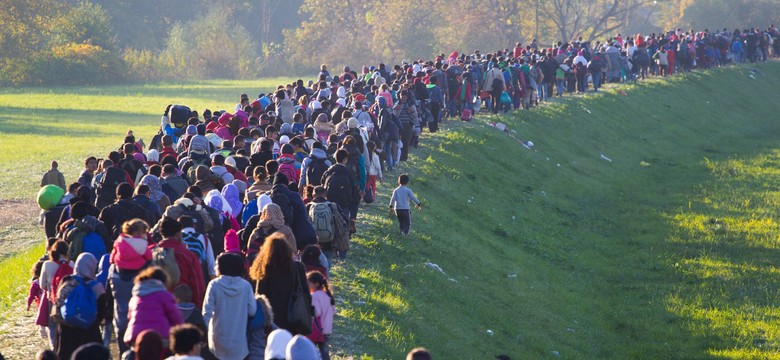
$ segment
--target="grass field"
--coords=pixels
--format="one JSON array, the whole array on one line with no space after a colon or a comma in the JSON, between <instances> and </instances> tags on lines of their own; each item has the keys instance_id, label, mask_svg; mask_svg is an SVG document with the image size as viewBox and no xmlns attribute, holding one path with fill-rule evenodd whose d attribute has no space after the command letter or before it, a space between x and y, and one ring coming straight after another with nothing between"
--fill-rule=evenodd
<instances>
[{"instance_id":1,"label":"grass field","mask_svg":"<svg viewBox=\"0 0 780 360\"><path fill-rule=\"evenodd\" d=\"M745 67L708 71L666 80L653 80L592 96L569 98L533 111L503 116L483 116L471 123L445 123L443 132L426 135L410 161L386 177L377 202L362 211L359 232L347 262L335 268L333 278L339 306L333 344L339 355L396 360L412 347L427 346L438 359L485 359L504 352L514 359L780 359L780 304L777 208L780 184L776 86L780 81L779 64L759 65L753 80ZM99 141L69 140L79 151L49 147L76 175L82 155L115 146L128 126L120 122L102 122L102 107L71 106L72 120L45 126L36 119L35 128L68 131L75 118L101 124ZM395 220L385 206L400 171L408 171L412 178L410 186L424 202L423 212L413 212L413 236L397 236ZM189 102L198 110L203 106L231 106L246 86L212 82ZM5 271L27 261L13 258L0 263L0 290L18 294L18 298L2 297L3 308L20 303L26 283L23 274ZM188 88L149 87L151 93L164 92L157 104L147 103L150 110L128 115L134 130L147 117L149 132L158 121L158 110ZM15 197L29 197L49 159L40 159L30 185L19 183L23 173L0 184ZM18 106L0 109L0 132L22 120L12 116ZM101 100L100 93L122 98L124 90L97 88L78 92ZM512 131L503 133L488 125L489 120L505 123ZM143 88L127 90L147 102ZM534 141L532 151L521 146L517 139ZM22 150L3 142L2 151ZM0 104L5 104L13 94L2 93ZM3 171L15 162L1 160ZM47 94L24 95L42 100Z\"/></svg>"}]
</instances>

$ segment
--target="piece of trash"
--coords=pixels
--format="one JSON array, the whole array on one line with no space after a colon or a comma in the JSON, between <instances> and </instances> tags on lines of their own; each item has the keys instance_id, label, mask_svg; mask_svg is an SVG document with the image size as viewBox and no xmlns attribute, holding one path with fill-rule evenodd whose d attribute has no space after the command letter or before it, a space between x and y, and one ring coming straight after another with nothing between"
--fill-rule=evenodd
<instances>
[{"instance_id":1,"label":"piece of trash","mask_svg":"<svg viewBox=\"0 0 780 360\"><path fill-rule=\"evenodd\" d=\"M601 153L600 158L609 162L612 162L612 160L603 154L602 155Z\"/></svg>"},{"instance_id":2,"label":"piece of trash","mask_svg":"<svg viewBox=\"0 0 780 360\"><path fill-rule=\"evenodd\" d=\"M468 198L467 203L472 203L472 201L473 200L469 199Z\"/></svg>"},{"instance_id":3,"label":"piece of trash","mask_svg":"<svg viewBox=\"0 0 780 360\"><path fill-rule=\"evenodd\" d=\"M458 281L457 280L453 278L449 278L449 281L457 283Z\"/></svg>"},{"instance_id":4,"label":"piece of trash","mask_svg":"<svg viewBox=\"0 0 780 360\"><path fill-rule=\"evenodd\" d=\"M506 131L507 129L506 125L502 123L496 123L495 126L498 130L502 131Z\"/></svg>"},{"instance_id":5,"label":"piece of trash","mask_svg":"<svg viewBox=\"0 0 780 360\"><path fill-rule=\"evenodd\" d=\"M488 329L487 331L486 329L486 333L491 336L494 334L492 330Z\"/></svg>"},{"instance_id":6,"label":"piece of trash","mask_svg":"<svg viewBox=\"0 0 780 360\"><path fill-rule=\"evenodd\" d=\"M640 166L645 167L650 166L651 164L647 162L643 161L640 161Z\"/></svg>"},{"instance_id":7,"label":"piece of trash","mask_svg":"<svg viewBox=\"0 0 780 360\"><path fill-rule=\"evenodd\" d=\"M556 351L551 351L552 355L558 357L560 357L560 352Z\"/></svg>"},{"instance_id":8,"label":"piece of trash","mask_svg":"<svg viewBox=\"0 0 780 360\"><path fill-rule=\"evenodd\" d=\"M546 192L544 191L542 191L540 192L542 196L546 196Z\"/></svg>"},{"instance_id":9,"label":"piece of trash","mask_svg":"<svg viewBox=\"0 0 780 360\"><path fill-rule=\"evenodd\" d=\"M512 220L516 220L516 216L513 215L512 218Z\"/></svg>"},{"instance_id":10,"label":"piece of trash","mask_svg":"<svg viewBox=\"0 0 780 360\"><path fill-rule=\"evenodd\" d=\"M571 332L575 332L575 329L571 328L566 328L567 331Z\"/></svg>"},{"instance_id":11,"label":"piece of trash","mask_svg":"<svg viewBox=\"0 0 780 360\"><path fill-rule=\"evenodd\" d=\"M617 91L622 95L624 96L628 96L628 95L625 91L621 90Z\"/></svg>"},{"instance_id":12,"label":"piece of trash","mask_svg":"<svg viewBox=\"0 0 780 360\"><path fill-rule=\"evenodd\" d=\"M530 141L522 142L521 143L525 148L530 149L534 146L534 144L533 142L529 140Z\"/></svg>"},{"instance_id":13,"label":"piece of trash","mask_svg":"<svg viewBox=\"0 0 780 360\"><path fill-rule=\"evenodd\" d=\"M517 278L517 274L508 274L507 277L510 278Z\"/></svg>"},{"instance_id":14,"label":"piece of trash","mask_svg":"<svg viewBox=\"0 0 780 360\"><path fill-rule=\"evenodd\" d=\"M556 163L556 166L559 167L560 167L560 163Z\"/></svg>"},{"instance_id":15,"label":"piece of trash","mask_svg":"<svg viewBox=\"0 0 780 360\"><path fill-rule=\"evenodd\" d=\"M749 75L749 77L755 80L756 79L754 75L750 74L752 75Z\"/></svg>"},{"instance_id":16,"label":"piece of trash","mask_svg":"<svg viewBox=\"0 0 780 360\"><path fill-rule=\"evenodd\" d=\"M366 305L366 302L364 301L355 301L355 304L360 305Z\"/></svg>"},{"instance_id":17,"label":"piece of trash","mask_svg":"<svg viewBox=\"0 0 780 360\"><path fill-rule=\"evenodd\" d=\"M515 130L511 130L512 133L516 134L519 133Z\"/></svg>"},{"instance_id":18,"label":"piece of trash","mask_svg":"<svg viewBox=\"0 0 780 360\"><path fill-rule=\"evenodd\" d=\"M593 114L592 113L589 109L583 107L583 110L589 114Z\"/></svg>"},{"instance_id":19,"label":"piece of trash","mask_svg":"<svg viewBox=\"0 0 780 360\"><path fill-rule=\"evenodd\" d=\"M551 159L548 157L546 157L546 160L548 161Z\"/></svg>"},{"instance_id":20,"label":"piece of trash","mask_svg":"<svg viewBox=\"0 0 780 360\"><path fill-rule=\"evenodd\" d=\"M438 265L434 263L429 262L425 262L424 265L425 266L435 270L441 273L441 274L445 274L445 273L442 268Z\"/></svg>"}]
</instances>

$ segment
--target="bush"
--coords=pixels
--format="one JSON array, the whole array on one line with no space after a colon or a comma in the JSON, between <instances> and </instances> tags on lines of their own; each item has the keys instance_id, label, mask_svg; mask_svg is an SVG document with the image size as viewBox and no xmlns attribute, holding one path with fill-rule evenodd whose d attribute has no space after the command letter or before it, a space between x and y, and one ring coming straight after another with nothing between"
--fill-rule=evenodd
<instances>
[{"instance_id":1,"label":"bush","mask_svg":"<svg viewBox=\"0 0 780 360\"><path fill-rule=\"evenodd\" d=\"M18 60L20 68L20 75L11 80L14 84L19 85L23 84L30 85L51 84L62 85L86 85L119 82L125 80L126 67L122 59L110 52L97 45L70 43L53 47L49 50L33 54L28 61Z\"/></svg>"}]
</instances>

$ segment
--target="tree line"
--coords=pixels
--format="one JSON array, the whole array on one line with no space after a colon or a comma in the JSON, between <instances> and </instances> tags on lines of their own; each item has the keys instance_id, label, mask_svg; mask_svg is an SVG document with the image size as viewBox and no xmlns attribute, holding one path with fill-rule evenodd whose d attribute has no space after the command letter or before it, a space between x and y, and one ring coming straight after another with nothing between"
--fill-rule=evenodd
<instances>
[{"instance_id":1,"label":"tree line","mask_svg":"<svg viewBox=\"0 0 780 360\"><path fill-rule=\"evenodd\" d=\"M780 2L768 0L452 0L443 3L431 0L399 0L387 2L302 0L0 0L0 85L89 84L220 78L251 78L263 76L315 72L323 62L336 65L377 63L381 61L399 62L407 58L429 58L442 52L504 49L520 42L526 45L536 38L543 47L557 40L604 40L617 34L654 33L679 27L698 30L736 27L751 24L757 27L768 27L780 18Z\"/></svg>"}]
</instances>

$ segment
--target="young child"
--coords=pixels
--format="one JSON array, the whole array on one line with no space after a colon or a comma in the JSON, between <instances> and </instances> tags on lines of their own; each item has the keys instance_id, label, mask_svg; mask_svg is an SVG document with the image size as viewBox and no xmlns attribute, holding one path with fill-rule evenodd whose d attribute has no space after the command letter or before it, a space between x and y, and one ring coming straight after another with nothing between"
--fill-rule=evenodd
<instances>
[{"instance_id":1,"label":"young child","mask_svg":"<svg viewBox=\"0 0 780 360\"><path fill-rule=\"evenodd\" d=\"M115 243L110 257L111 263L115 265L120 271L136 271L145 266L147 262L151 261L152 257L151 251L148 246L147 233L149 227L147 223L140 219L134 219L124 223L122 227L122 232Z\"/></svg>"},{"instance_id":2,"label":"young child","mask_svg":"<svg viewBox=\"0 0 780 360\"><path fill-rule=\"evenodd\" d=\"M170 345L170 349L174 356L170 356L165 360L204 360L200 355L203 342L203 334L200 329L190 324L181 324L171 329L169 337Z\"/></svg>"},{"instance_id":3,"label":"young child","mask_svg":"<svg viewBox=\"0 0 780 360\"><path fill-rule=\"evenodd\" d=\"M394 209L399 222L400 233L408 236L411 226L410 201L415 203L419 211L422 210L422 204L415 196L411 189L406 186L409 182L409 177L406 173L399 176L398 181L399 186L394 190L390 201L389 206Z\"/></svg>"},{"instance_id":4,"label":"young child","mask_svg":"<svg viewBox=\"0 0 780 360\"><path fill-rule=\"evenodd\" d=\"M307 273L307 280L309 289L312 296L312 306L314 309L315 314L313 333L319 330L323 336L321 339L312 339L319 348L322 360L330 360L328 346L328 340L329 336L332 332L333 318L335 311L335 302L327 280L321 272L317 271L312 271Z\"/></svg>"}]
</instances>

